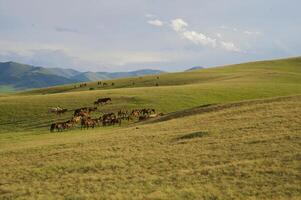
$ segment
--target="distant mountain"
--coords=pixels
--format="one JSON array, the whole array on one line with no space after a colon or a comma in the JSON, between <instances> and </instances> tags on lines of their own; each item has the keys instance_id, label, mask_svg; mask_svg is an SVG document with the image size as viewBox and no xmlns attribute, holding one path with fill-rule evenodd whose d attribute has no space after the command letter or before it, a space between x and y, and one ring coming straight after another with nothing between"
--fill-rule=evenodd
<instances>
[{"instance_id":1,"label":"distant mountain","mask_svg":"<svg viewBox=\"0 0 301 200\"><path fill-rule=\"evenodd\" d=\"M36 88L45 87L63 84L71 83L75 81L73 81L63 76L57 75L55 72L42 67L35 67L30 65L26 65L13 62L6 62L4 63L0 63L0 85L8 85L16 89L21 89Z\"/></svg>"},{"instance_id":2,"label":"distant mountain","mask_svg":"<svg viewBox=\"0 0 301 200\"><path fill-rule=\"evenodd\" d=\"M204 69L204 67L200 66L196 66L191 68L190 68L185 71L190 71Z\"/></svg>"},{"instance_id":3,"label":"distant mountain","mask_svg":"<svg viewBox=\"0 0 301 200\"><path fill-rule=\"evenodd\" d=\"M143 76L144 75L158 74L163 73L163 71L157 70L147 69L143 69L145 70L140 70L128 72L114 72L110 73L106 72L84 72L74 76L73 79L74 80L81 82L87 81L91 81L102 80L118 78L127 77Z\"/></svg>"},{"instance_id":4,"label":"distant mountain","mask_svg":"<svg viewBox=\"0 0 301 200\"><path fill-rule=\"evenodd\" d=\"M8 86L17 90L46 87L52 86L72 83L79 82L83 82L109 79L116 78L129 77L163 73L163 71L158 70L154 70L148 69L129 72L115 72L111 73L107 72L81 72L71 69L53 68L49 68L39 67L13 62L0 62L0 86Z\"/></svg>"},{"instance_id":5,"label":"distant mountain","mask_svg":"<svg viewBox=\"0 0 301 200\"><path fill-rule=\"evenodd\" d=\"M66 78L70 78L82 73L82 72L77 71L72 69L68 69L56 68L48 68L46 69L54 74L59 74L59 75L64 77Z\"/></svg>"}]
</instances>

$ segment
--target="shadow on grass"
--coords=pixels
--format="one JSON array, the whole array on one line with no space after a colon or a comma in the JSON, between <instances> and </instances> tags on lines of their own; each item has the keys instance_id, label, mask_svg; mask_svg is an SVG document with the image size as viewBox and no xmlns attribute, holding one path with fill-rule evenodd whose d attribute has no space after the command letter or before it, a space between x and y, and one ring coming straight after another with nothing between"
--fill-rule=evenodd
<instances>
[{"instance_id":1,"label":"shadow on grass","mask_svg":"<svg viewBox=\"0 0 301 200\"><path fill-rule=\"evenodd\" d=\"M197 131L199 132L195 132L184 135L180 137L176 138L176 140L184 140L189 139L200 138L205 136L208 135L208 132L204 131Z\"/></svg>"}]
</instances>

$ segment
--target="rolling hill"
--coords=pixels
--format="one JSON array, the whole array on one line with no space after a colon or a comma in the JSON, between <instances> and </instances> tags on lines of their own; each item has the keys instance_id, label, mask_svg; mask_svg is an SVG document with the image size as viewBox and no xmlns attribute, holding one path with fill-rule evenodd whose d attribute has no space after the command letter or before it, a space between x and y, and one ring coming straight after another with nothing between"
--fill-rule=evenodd
<instances>
[{"instance_id":1,"label":"rolling hill","mask_svg":"<svg viewBox=\"0 0 301 200\"><path fill-rule=\"evenodd\" d=\"M26 65L21 64L12 62L6 62L4 63L0 63L0 85L7 85L13 88L18 89L37 88L50 86L64 84L71 83L74 82L65 77L57 75L55 70L49 70L45 68Z\"/></svg>"},{"instance_id":2,"label":"rolling hill","mask_svg":"<svg viewBox=\"0 0 301 200\"><path fill-rule=\"evenodd\" d=\"M247 63L184 72L107 80L108 86L100 86L95 82L89 82L86 87L74 87L76 84L44 88L18 93L9 94L0 96L0 187L0 199L43 199L47 198L66 199L299 199L301 194L300 190L301 118L301 57L285 59ZM163 112L164 116L143 122L133 121L123 121L121 126L98 127L84 131L77 127L61 133L49 133L49 123L67 120L72 116L74 109L86 106L93 106L93 101L101 97L112 97L112 103L100 107L91 117L99 117L102 113L115 112L121 109L128 110L135 108L155 108L157 112ZM61 116L56 116L47 112L49 107L59 106L69 109L67 113Z\"/></svg>"},{"instance_id":3,"label":"rolling hill","mask_svg":"<svg viewBox=\"0 0 301 200\"><path fill-rule=\"evenodd\" d=\"M77 84L72 84L68 85L45 88L25 92L25 94L42 94L66 92L85 91L89 90L91 88L99 90L105 90L129 88L138 88L142 87L146 90L148 89L144 87L151 87L151 90L157 90L152 87L157 86L172 86L170 89L178 87L179 88L184 88L189 85L190 91L194 88L203 88L210 91L215 90L216 87L221 88L240 88L242 91L246 91L252 88L259 91L267 89L266 87L275 87L279 84L279 87L288 87L297 88L301 82L301 57L297 57L295 58L253 62L226 66L216 67L190 71L174 73L165 73L158 75L151 75L140 77L123 78L108 80L106 80L107 86L99 86L96 81L87 83L87 87L73 87ZM272 91L276 91L275 88L270 88L267 93L271 93ZM260 87L262 84L264 87ZM283 90L279 90L280 93Z\"/></svg>"},{"instance_id":4,"label":"rolling hill","mask_svg":"<svg viewBox=\"0 0 301 200\"><path fill-rule=\"evenodd\" d=\"M79 82L85 82L101 80L105 80L118 78L127 77L132 77L149 75L156 74L160 74L164 72L160 70L144 69L143 70L139 70L128 72L110 72L112 73L106 72L84 72L76 75L70 78Z\"/></svg>"},{"instance_id":5,"label":"rolling hill","mask_svg":"<svg viewBox=\"0 0 301 200\"><path fill-rule=\"evenodd\" d=\"M190 71L204 69L204 67L200 66L194 66L196 67L192 67L186 70L186 71Z\"/></svg>"},{"instance_id":6,"label":"rolling hill","mask_svg":"<svg viewBox=\"0 0 301 200\"><path fill-rule=\"evenodd\" d=\"M0 64L0 91L14 90L20 90L46 87L71 83L91 81L101 80L105 80L113 78L139 76L151 74L158 74L164 72L159 70L152 70L148 69L129 72L116 72L112 73L104 72L79 72L75 70L71 69L51 68L38 67L12 62L5 62Z\"/></svg>"}]
</instances>

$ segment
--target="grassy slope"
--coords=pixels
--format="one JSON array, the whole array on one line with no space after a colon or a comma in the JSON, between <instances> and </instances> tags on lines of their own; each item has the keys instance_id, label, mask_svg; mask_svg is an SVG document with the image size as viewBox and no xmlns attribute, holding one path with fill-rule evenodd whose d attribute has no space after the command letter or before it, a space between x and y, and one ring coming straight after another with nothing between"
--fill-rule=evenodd
<instances>
[{"instance_id":1,"label":"grassy slope","mask_svg":"<svg viewBox=\"0 0 301 200\"><path fill-rule=\"evenodd\" d=\"M160 75L159 79L153 76L149 76L136 79L136 86L140 84L141 86L132 88L125 88L103 89L90 91L83 88L79 91L77 89L72 92L51 94L42 95L37 93L48 93L65 91L67 86L63 87L56 87L48 89L30 91L25 94L0 98L0 110L2 111L0 115L0 132L11 131L37 130L39 131L47 129L50 122L58 119L51 115L47 114L47 108L59 105L72 110L73 109L84 106L91 106L93 101L100 97L108 96L113 98L113 104L103 108L102 111L115 111L122 108L127 109L131 108L152 107L156 108L160 112L168 113L201 105L216 103L224 103L249 99L265 98L277 96L283 96L297 94L301 94L301 58L283 60L243 64L234 66L223 67L212 69L189 72ZM126 87L126 84L130 84L128 79L114 80L116 87ZM154 79L161 81L160 85L175 84L172 86L145 87L141 85L148 86ZM72 114L70 111L64 118L69 118ZM87 85L95 84L91 83Z\"/></svg>"},{"instance_id":2,"label":"grassy slope","mask_svg":"<svg viewBox=\"0 0 301 200\"><path fill-rule=\"evenodd\" d=\"M193 115L162 122L121 128L98 129L84 132L78 131L67 132L62 134L22 134L17 137L13 134L1 136L0 185L0 197L5 198L45 199L50 197L58 199L105 199L109 198L124 199L134 198L139 199L249 199L297 199L301 196L300 187L301 181L300 177L301 121L300 115L301 109L301 96L297 96L266 101L248 102L219 109L214 112L200 112Z\"/></svg>"},{"instance_id":3,"label":"grassy slope","mask_svg":"<svg viewBox=\"0 0 301 200\"><path fill-rule=\"evenodd\" d=\"M16 95L0 96L0 158L0 197L22 197L42 198L52 193L59 198L67 197L71 199L90 197L129 197L134 194L136 198L189 198L224 199L234 197L287 198L300 196L300 168L300 126L300 96L235 104L235 106L226 103L244 100L301 94L301 58L251 63L183 73L166 74L158 76L112 80L116 85L89 92L88 87L95 87L95 83L89 83L87 88L73 89L73 85L36 90ZM102 111L112 111L122 108L130 108L153 107L164 113L174 112L163 118L171 120L147 124L136 124L128 126L101 128L84 132L77 130L69 131L59 135L48 133L49 122L70 118L71 112L59 119L47 113L47 108L58 105L72 109L83 106L90 106L95 99L104 96L112 97L113 104L102 107ZM204 108L190 109L193 107L212 103L227 104ZM155 83L159 83L160 87L152 87ZM189 109L183 112L178 110Z\"/></svg>"},{"instance_id":4,"label":"grassy slope","mask_svg":"<svg viewBox=\"0 0 301 200\"><path fill-rule=\"evenodd\" d=\"M107 80L108 86L98 86L96 82L89 82L85 88L74 88L75 84L41 89L34 90L24 93L27 94L40 94L57 93L69 91L83 91L88 90L91 88L102 90L121 88L151 87L156 85L157 82L161 86L168 86L192 84L213 84L222 82L227 83L241 84L259 82L268 83L266 82L293 84L297 83L300 84L301 82L300 76L301 72L301 57L277 60L246 63L221 67L211 68L178 73L169 73L157 75L152 75L148 76L127 78L111 80ZM112 87L111 83L116 83Z\"/></svg>"},{"instance_id":5,"label":"grassy slope","mask_svg":"<svg viewBox=\"0 0 301 200\"><path fill-rule=\"evenodd\" d=\"M8 85L3 85L1 86L0 87L0 93L6 94L4 93L10 93L14 91L14 88L12 86Z\"/></svg>"}]
</instances>

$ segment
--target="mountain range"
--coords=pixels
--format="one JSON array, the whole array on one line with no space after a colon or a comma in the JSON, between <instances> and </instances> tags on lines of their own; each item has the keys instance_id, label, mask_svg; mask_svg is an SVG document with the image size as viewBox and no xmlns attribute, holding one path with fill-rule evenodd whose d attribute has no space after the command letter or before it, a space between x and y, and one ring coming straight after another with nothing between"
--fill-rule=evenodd
<instances>
[{"instance_id":1,"label":"mountain range","mask_svg":"<svg viewBox=\"0 0 301 200\"><path fill-rule=\"evenodd\" d=\"M0 87L8 87L12 90L21 90L26 89L46 87L65 84L80 82L84 82L117 78L128 77L140 76L154 74L159 74L165 72L160 70L146 69L139 70L135 71L125 72L80 72L72 69L54 68L39 67L30 65L22 64L14 62L0 62Z\"/></svg>"},{"instance_id":2,"label":"mountain range","mask_svg":"<svg viewBox=\"0 0 301 200\"><path fill-rule=\"evenodd\" d=\"M204 67L200 66L197 66L190 68L184 71L192 71L197 70L204 69Z\"/></svg>"}]
</instances>

